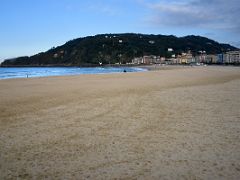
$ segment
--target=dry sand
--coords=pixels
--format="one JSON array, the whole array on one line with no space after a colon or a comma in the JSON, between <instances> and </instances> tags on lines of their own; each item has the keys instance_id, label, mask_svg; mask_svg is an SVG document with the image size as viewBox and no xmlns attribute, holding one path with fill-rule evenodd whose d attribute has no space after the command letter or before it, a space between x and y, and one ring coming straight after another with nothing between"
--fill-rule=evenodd
<instances>
[{"instance_id":1,"label":"dry sand","mask_svg":"<svg viewBox=\"0 0 240 180\"><path fill-rule=\"evenodd\" d=\"M0 80L0 179L116 179L240 179L240 68L234 67L190 67L159 71L153 71L137 73L108 74L104 75L90 75L21 79Z\"/></svg>"}]
</instances>

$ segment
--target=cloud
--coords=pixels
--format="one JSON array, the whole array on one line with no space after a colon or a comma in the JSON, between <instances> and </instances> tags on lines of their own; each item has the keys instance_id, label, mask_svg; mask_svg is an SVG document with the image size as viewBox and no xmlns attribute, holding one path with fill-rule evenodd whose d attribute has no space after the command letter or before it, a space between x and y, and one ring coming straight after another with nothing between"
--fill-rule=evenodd
<instances>
[{"instance_id":1,"label":"cloud","mask_svg":"<svg viewBox=\"0 0 240 180\"><path fill-rule=\"evenodd\" d=\"M239 20L240 12L240 0L194 0L190 1L184 0L176 1L170 0L168 1L160 1L149 3L145 3L146 7L151 11L151 15L147 20L152 24L160 26L185 27L187 28L190 27L217 30L222 30L236 33L240 35L240 18Z\"/></svg>"}]
</instances>

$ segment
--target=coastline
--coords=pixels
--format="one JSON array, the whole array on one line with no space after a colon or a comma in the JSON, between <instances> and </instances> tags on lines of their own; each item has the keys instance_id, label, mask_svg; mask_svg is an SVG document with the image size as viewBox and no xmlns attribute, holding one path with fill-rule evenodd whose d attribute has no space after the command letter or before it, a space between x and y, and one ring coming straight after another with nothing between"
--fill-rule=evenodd
<instances>
[{"instance_id":1,"label":"coastline","mask_svg":"<svg viewBox=\"0 0 240 180\"><path fill-rule=\"evenodd\" d=\"M218 66L196 67L174 67L153 67L150 71L131 73L81 75L17 79L11 79L0 81L0 150L0 179L16 178L29 179L55 178L80 179L112 179L116 178L135 179L162 179L238 179L240 175L240 144L239 140L240 134L239 108L240 86L240 73L239 68Z\"/></svg>"},{"instance_id":2,"label":"coastline","mask_svg":"<svg viewBox=\"0 0 240 180\"><path fill-rule=\"evenodd\" d=\"M133 72L150 71L167 70L178 69L191 68L195 68L199 66L189 65L169 65L163 64L141 65L134 65L130 64L132 65L108 65L89 67L66 66L39 66L15 67L17 66L11 67L6 67L0 68L0 80L4 79L21 78L36 78L41 77L62 76L70 76L86 74L108 74L117 73L128 72L126 73ZM231 67L229 66L221 66L211 65L211 67ZM231 66L234 67L238 67L236 66Z\"/></svg>"},{"instance_id":3,"label":"coastline","mask_svg":"<svg viewBox=\"0 0 240 180\"><path fill-rule=\"evenodd\" d=\"M124 66L120 67L106 66L102 66L100 67L50 67L19 67L15 68L11 67L7 68L0 68L0 79L30 78L44 77L59 76L69 76L73 75L92 74L107 74L128 72L129 73L136 72L147 71L147 69L136 67L128 67Z\"/></svg>"}]
</instances>

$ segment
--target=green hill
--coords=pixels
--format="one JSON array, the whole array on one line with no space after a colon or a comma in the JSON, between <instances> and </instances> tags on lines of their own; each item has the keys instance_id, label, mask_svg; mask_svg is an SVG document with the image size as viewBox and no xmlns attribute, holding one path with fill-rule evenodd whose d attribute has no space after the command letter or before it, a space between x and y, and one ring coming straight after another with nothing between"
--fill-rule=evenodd
<instances>
[{"instance_id":1,"label":"green hill","mask_svg":"<svg viewBox=\"0 0 240 180\"><path fill-rule=\"evenodd\" d=\"M179 54L186 51L191 50L195 56L200 51L206 51L207 54L216 54L231 50L236 50L237 48L227 44L222 44L207 38L199 36L188 36L182 37L159 35L149 35L141 34L127 33L125 34L105 34L80 38L69 41L63 45L29 57L19 57L14 59L6 60L0 65L5 66L30 66L59 65L80 66L95 65L101 62L104 64L112 64L120 62L124 64L131 61L134 57L139 57L145 55L156 55L165 57L169 57L168 48L172 48L175 54Z\"/></svg>"}]
</instances>

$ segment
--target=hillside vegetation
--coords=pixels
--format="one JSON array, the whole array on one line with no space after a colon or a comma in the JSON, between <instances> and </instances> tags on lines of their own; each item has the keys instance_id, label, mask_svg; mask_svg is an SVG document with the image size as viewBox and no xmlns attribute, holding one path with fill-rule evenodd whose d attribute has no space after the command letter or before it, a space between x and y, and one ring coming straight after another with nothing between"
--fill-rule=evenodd
<instances>
[{"instance_id":1,"label":"hillside vegetation","mask_svg":"<svg viewBox=\"0 0 240 180\"><path fill-rule=\"evenodd\" d=\"M51 48L50 50L31 56L20 57L13 59L6 60L0 65L5 66L30 66L53 65L80 66L97 65L100 61L104 64L111 64L120 63L124 64L131 61L134 57L140 57L146 55L155 55L163 57L170 57L172 54L168 52L168 48L175 50L171 53L177 54L191 50L194 56L200 51L206 51L207 54L216 54L231 50L236 50L237 48L227 44L222 44L207 38L199 36L188 36L182 37L159 35L149 35L141 34L127 33L125 34L104 34L80 38L69 41L63 45Z\"/></svg>"}]
</instances>

